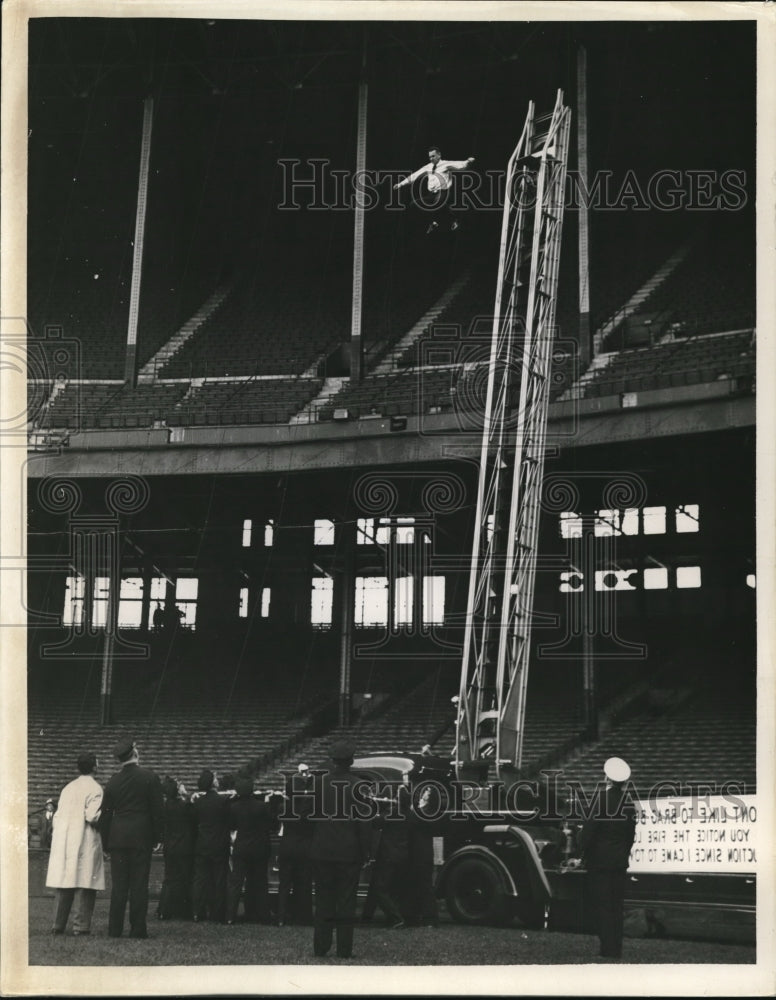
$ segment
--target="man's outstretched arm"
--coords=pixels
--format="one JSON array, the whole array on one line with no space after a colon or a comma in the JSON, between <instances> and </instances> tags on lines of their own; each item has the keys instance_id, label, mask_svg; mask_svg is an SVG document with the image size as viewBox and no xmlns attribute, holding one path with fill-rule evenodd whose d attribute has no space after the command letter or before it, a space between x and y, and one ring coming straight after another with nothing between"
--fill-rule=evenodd
<instances>
[{"instance_id":1,"label":"man's outstretched arm","mask_svg":"<svg viewBox=\"0 0 776 1000\"><path fill-rule=\"evenodd\" d=\"M408 176L394 185L394 189L413 183L418 178L424 174L429 172L431 168L430 164L426 164Z\"/></svg>"},{"instance_id":2,"label":"man's outstretched arm","mask_svg":"<svg viewBox=\"0 0 776 1000\"><path fill-rule=\"evenodd\" d=\"M475 157L470 157L465 160L457 161L446 161L447 165L450 169L459 170L465 169L475 161Z\"/></svg>"}]
</instances>

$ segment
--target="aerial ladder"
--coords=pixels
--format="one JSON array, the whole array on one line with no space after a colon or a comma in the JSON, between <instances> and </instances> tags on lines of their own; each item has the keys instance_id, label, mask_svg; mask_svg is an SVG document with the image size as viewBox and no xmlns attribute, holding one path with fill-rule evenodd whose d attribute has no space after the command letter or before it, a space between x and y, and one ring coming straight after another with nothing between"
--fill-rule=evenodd
<instances>
[{"instance_id":1,"label":"aerial ladder","mask_svg":"<svg viewBox=\"0 0 776 1000\"><path fill-rule=\"evenodd\" d=\"M522 133L507 168L496 295L486 396L456 730L455 769L459 780L494 778L507 784L520 773L529 661L540 505L543 475L570 122L570 113L559 90L552 114L537 118L531 101Z\"/></svg>"}]
</instances>

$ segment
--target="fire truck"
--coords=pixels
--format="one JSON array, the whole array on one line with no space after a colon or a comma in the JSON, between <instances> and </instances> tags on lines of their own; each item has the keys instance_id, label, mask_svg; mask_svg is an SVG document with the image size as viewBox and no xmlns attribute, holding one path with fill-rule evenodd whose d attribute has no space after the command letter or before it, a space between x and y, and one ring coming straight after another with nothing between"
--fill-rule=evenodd
<instances>
[{"instance_id":1,"label":"fire truck","mask_svg":"<svg viewBox=\"0 0 776 1000\"><path fill-rule=\"evenodd\" d=\"M488 381L483 426L460 688L457 700L455 751L450 759L428 753L376 752L357 758L353 768L368 781L434 787L429 818L434 817L436 891L454 920L471 924L494 924L517 918L526 926L592 929L584 870L578 862L575 835L580 823L574 804L540 782L532 791L520 778L537 548L570 123L570 113L559 90L553 112L536 118L532 102L507 170ZM683 934L751 940L754 934L755 878L752 870L683 866L681 861L630 870L625 906L640 911L644 934Z\"/></svg>"},{"instance_id":2,"label":"fire truck","mask_svg":"<svg viewBox=\"0 0 776 1000\"><path fill-rule=\"evenodd\" d=\"M427 826L434 843L436 895L445 900L449 913L455 921L473 924L499 924L517 915L523 924L545 926L549 915L548 905L554 895L545 870L560 867L572 841L564 834L567 803L539 787L536 795L524 792L508 803L502 790L458 781L452 760L427 753L375 753L357 757L352 770L380 794L394 796L401 785L409 788L414 810Z\"/></svg>"},{"instance_id":3,"label":"fire truck","mask_svg":"<svg viewBox=\"0 0 776 1000\"><path fill-rule=\"evenodd\" d=\"M506 785L459 783L454 760L428 753L380 752L358 756L352 770L374 788L407 786L412 791L434 790L425 807L418 805L418 794L412 800L427 820L434 842L435 890L453 921L473 925L504 925L516 922L523 927L594 932L592 903L588 898L586 872L577 862L576 834L582 823L578 805L551 782L523 783L513 796ZM635 867L629 870L625 904L639 936L673 936L755 943L756 878L752 872L740 873L734 870L692 871L658 865L648 872ZM369 874L362 888L366 893Z\"/></svg>"}]
</instances>

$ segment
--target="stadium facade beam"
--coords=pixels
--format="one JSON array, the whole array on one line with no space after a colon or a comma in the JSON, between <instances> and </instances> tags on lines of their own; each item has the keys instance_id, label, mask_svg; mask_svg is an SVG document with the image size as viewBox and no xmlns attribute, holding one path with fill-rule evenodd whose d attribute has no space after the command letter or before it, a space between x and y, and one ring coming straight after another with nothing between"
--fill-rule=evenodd
<instances>
[{"instance_id":1,"label":"stadium facade beam","mask_svg":"<svg viewBox=\"0 0 776 1000\"><path fill-rule=\"evenodd\" d=\"M344 533L344 557L343 570L339 577L341 608L339 707L339 726L349 726L351 721L352 696L351 685L352 648L354 618L356 558L356 537L355 524L346 522L343 527Z\"/></svg>"},{"instance_id":2,"label":"stadium facade beam","mask_svg":"<svg viewBox=\"0 0 776 1000\"><path fill-rule=\"evenodd\" d=\"M366 193L359 179L364 177L366 166L366 156L368 109L368 85L366 71L367 49L367 27L364 31L361 76L358 93L356 168L353 187L354 207L354 229L350 365L351 381L360 381L363 373L362 310L363 292L364 239Z\"/></svg>"},{"instance_id":3,"label":"stadium facade beam","mask_svg":"<svg viewBox=\"0 0 776 1000\"><path fill-rule=\"evenodd\" d=\"M134 388L136 381L137 338L146 215L153 119L153 98L148 97L144 102L138 188L130 297L124 375L124 380Z\"/></svg>"},{"instance_id":4,"label":"stadium facade beam","mask_svg":"<svg viewBox=\"0 0 776 1000\"><path fill-rule=\"evenodd\" d=\"M591 360L591 345L589 285L589 209L584 197L578 210L578 251L579 315L578 320L579 358L581 370L586 371ZM587 53L585 47L580 47L577 54L577 167L580 189L585 192L589 190L588 179L587 90Z\"/></svg>"},{"instance_id":5,"label":"stadium facade beam","mask_svg":"<svg viewBox=\"0 0 776 1000\"><path fill-rule=\"evenodd\" d=\"M596 623L598 619L595 605L598 595L593 587L588 586L580 596L582 615L582 670L583 712L586 738L593 743L599 736L598 702L594 640ZM597 569L596 560L595 518L588 515L582 517L582 573L585 580L593 580Z\"/></svg>"}]
</instances>

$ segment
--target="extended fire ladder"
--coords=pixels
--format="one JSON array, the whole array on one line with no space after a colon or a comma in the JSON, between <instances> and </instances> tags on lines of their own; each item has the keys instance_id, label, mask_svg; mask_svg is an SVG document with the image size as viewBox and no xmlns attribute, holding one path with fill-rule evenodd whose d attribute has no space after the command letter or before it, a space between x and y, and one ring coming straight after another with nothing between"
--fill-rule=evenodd
<instances>
[{"instance_id":1,"label":"extended fire ladder","mask_svg":"<svg viewBox=\"0 0 776 1000\"><path fill-rule=\"evenodd\" d=\"M509 161L506 180L499 263L482 444L456 732L456 767L459 778L494 765L498 779L520 771L536 564L536 552L544 459L570 119L560 90L552 114L536 119L531 101L521 137Z\"/></svg>"}]
</instances>

